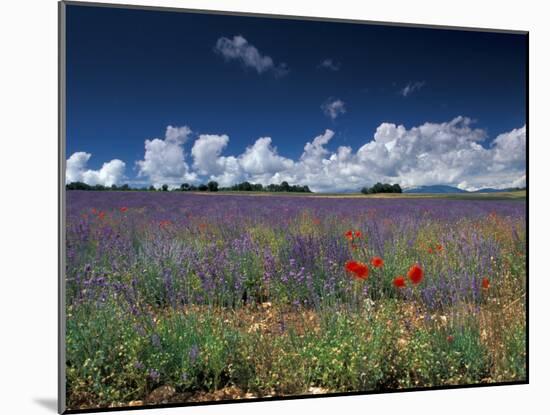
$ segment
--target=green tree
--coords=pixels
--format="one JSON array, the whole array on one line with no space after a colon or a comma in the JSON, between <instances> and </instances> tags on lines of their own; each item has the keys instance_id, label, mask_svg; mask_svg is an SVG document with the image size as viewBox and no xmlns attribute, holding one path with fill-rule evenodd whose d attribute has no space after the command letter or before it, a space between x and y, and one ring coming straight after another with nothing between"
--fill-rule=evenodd
<instances>
[{"instance_id":1,"label":"green tree","mask_svg":"<svg viewBox=\"0 0 550 415\"><path fill-rule=\"evenodd\" d=\"M215 181L210 181L207 183L208 191L214 192L218 191L218 183Z\"/></svg>"}]
</instances>

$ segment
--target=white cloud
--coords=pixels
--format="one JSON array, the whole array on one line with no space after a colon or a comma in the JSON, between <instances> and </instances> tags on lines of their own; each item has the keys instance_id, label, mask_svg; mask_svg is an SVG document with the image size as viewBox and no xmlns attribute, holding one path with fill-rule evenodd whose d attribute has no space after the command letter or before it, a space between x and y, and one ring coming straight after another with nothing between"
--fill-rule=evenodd
<instances>
[{"instance_id":1,"label":"white cloud","mask_svg":"<svg viewBox=\"0 0 550 415\"><path fill-rule=\"evenodd\" d=\"M136 162L138 170L138 177L146 177L150 183L157 187L166 184L172 187L178 186L183 182L197 182L197 175L189 170L189 167L186 162L183 146L192 132L188 126L178 127L168 126L166 130L164 139L156 138L149 140L145 140L145 150L144 159Z\"/></svg>"},{"instance_id":2,"label":"white cloud","mask_svg":"<svg viewBox=\"0 0 550 415\"><path fill-rule=\"evenodd\" d=\"M505 188L525 185L525 127L499 135L488 147L481 145L488 138L485 131L474 127L472 121L465 117L457 117L449 122L437 123L427 123L409 129L392 123L383 123L377 128L373 137L355 151L350 146L340 146L332 152L326 146L336 138L334 131L328 129L305 144L302 155L295 161L278 154L269 137L261 137L241 155L227 156L222 155L229 142L228 136L201 136L193 148L194 166L210 180L217 180L223 186L246 180L261 184L278 183L285 180L292 184L308 185L313 191L356 191L366 185L371 185L377 181L398 183L404 187L437 184L448 184L470 190L486 187Z\"/></svg>"},{"instance_id":3,"label":"white cloud","mask_svg":"<svg viewBox=\"0 0 550 415\"><path fill-rule=\"evenodd\" d=\"M326 69L333 71L337 71L341 68L341 64L329 58L322 60L318 67Z\"/></svg>"},{"instance_id":4,"label":"white cloud","mask_svg":"<svg viewBox=\"0 0 550 415\"><path fill-rule=\"evenodd\" d=\"M426 81L417 81L415 82L409 82L405 87L400 90L400 94L405 97L409 96L412 93L421 89L426 85Z\"/></svg>"},{"instance_id":5,"label":"white cloud","mask_svg":"<svg viewBox=\"0 0 550 415\"><path fill-rule=\"evenodd\" d=\"M288 169L292 167L293 161L277 154L277 149L272 146L270 137L261 137L251 146L247 147L244 153L237 157L233 156L222 156L221 154L229 142L229 137L225 135L201 135L195 142L191 152L194 159L193 167L202 175L206 176L210 180L214 180L224 187L246 180L257 182L266 182L279 171Z\"/></svg>"},{"instance_id":6,"label":"white cloud","mask_svg":"<svg viewBox=\"0 0 550 415\"><path fill-rule=\"evenodd\" d=\"M232 39L225 37L220 37L217 41L214 50L221 55L227 60L238 60L246 67L250 67L256 70L260 74L267 72L271 72L276 76L283 76L288 72L288 68L285 63L275 64L274 60L269 55L262 55L256 47L251 44L242 35L236 35Z\"/></svg>"},{"instance_id":7,"label":"white cloud","mask_svg":"<svg viewBox=\"0 0 550 415\"><path fill-rule=\"evenodd\" d=\"M125 163L117 158L103 164L99 170L95 170L87 169L87 163L91 157L91 153L81 152L74 152L66 162L66 182L68 183L80 181L91 185L99 185L110 186L114 184L119 184L124 178Z\"/></svg>"},{"instance_id":8,"label":"white cloud","mask_svg":"<svg viewBox=\"0 0 550 415\"><path fill-rule=\"evenodd\" d=\"M292 160L283 157L277 154L277 149L271 145L272 141L270 137L263 137L256 140L256 141L252 146L247 148L244 154L239 157L240 164L245 172L252 175L258 175L273 174L281 170L285 170L291 168L293 164Z\"/></svg>"},{"instance_id":9,"label":"white cloud","mask_svg":"<svg viewBox=\"0 0 550 415\"><path fill-rule=\"evenodd\" d=\"M200 135L194 144L191 153L194 160L193 167L197 169L199 173L204 175L208 174L213 175L223 172L225 165L220 159L221 152L227 145L229 141L229 137L226 135L213 135L206 134Z\"/></svg>"},{"instance_id":10,"label":"white cloud","mask_svg":"<svg viewBox=\"0 0 550 415\"><path fill-rule=\"evenodd\" d=\"M339 99L330 99L321 105L321 108L325 115L329 117L333 120L337 118L340 115L346 113L345 103Z\"/></svg>"},{"instance_id":11,"label":"white cloud","mask_svg":"<svg viewBox=\"0 0 550 415\"><path fill-rule=\"evenodd\" d=\"M136 162L139 176L156 186L164 184L174 187L184 182L197 183L215 179L222 187L245 181L266 184L287 181L291 184L308 185L313 191L324 192L355 191L379 181L397 183L406 188L424 185L447 184L471 191L486 187L501 188L526 186L526 126L500 134L487 144L487 133L482 129L476 128L468 117L457 117L450 121L439 123L426 123L410 128L392 123L381 123L371 137L355 150L349 146L338 146L334 151L327 147L338 138L333 130L328 129L304 144L302 155L296 160L281 156L270 137L260 137L240 154L229 155L223 154L230 142L229 135L201 134L194 142L191 149L192 165L188 165L185 159L184 146L192 132L188 127L168 127L164 139L146 140L144 160ZM116 159L106 163L98 170L88 170L86 166L91 154L78 151L67 160L67 182L84 181L90 184L118 184L124 177L124 162Z\"/></svg>"}]
</instances>

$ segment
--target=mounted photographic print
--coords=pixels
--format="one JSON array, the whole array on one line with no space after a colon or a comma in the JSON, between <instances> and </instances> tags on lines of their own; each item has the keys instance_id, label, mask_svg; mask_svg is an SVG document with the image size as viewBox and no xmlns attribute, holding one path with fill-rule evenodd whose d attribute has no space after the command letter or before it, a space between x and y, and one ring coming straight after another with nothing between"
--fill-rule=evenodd
<instances>
[{"instance_id":1,"label":"mounted photographic print","mask_svg":"<svg viewBox=\"0 0 550 415\"><path fill-rule=\"evenodd\" d=\"M74 412L190 405L527 383L527 156L528 32L463 28L71 2L60 2L60 347L59 412Z\"/></svg>"}]
</instances>

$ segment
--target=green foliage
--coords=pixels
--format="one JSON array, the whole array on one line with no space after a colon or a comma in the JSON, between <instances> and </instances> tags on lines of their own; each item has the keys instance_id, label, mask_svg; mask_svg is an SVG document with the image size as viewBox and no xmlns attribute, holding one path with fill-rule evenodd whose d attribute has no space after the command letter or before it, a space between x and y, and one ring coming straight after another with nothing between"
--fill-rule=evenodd
<instances>
[{"instance_id":1,"label":"green foliage","mask_svg":"<svg viewBox=\"0 0 550 415\"><path fill-rule=\"evenodd\" d=\"M373 186L369 188L365 187L361 189L361 193L365 194L388 193L402 193L402 190L399 184L391 184L385 183L383 184L379 182Z\"/></svg>"},{"instance_id":2,"label":"green foliage","mask_svg":"<svg viewBox=\"0 0 550 415\"><path fill-rule=\"evenodd\" d=\"M208 190L212 192L214 192L218 191L218 183L215 181L209 181L207 184Z\"/></svg>"}]
</instances>

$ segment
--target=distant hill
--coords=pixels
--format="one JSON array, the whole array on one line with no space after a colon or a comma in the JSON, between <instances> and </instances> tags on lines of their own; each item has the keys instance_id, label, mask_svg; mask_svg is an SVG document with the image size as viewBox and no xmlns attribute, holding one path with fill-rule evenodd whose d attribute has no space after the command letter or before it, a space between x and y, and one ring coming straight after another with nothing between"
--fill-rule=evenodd
<instances>
[{"instance_id":1,"label":"distant hill","mask_svg":"<svg viewBox=\"0 0 550 415\"><path fill-rule=\"evenodd\" d=\"M425 193L439 193L443 194L456 193L489 193L510 192L522 190L525 190L525 188L506 188L502 189L488 188L484 188L474 191L468 192L470 191L463 190L453 186L443 185L429 185L427 186L421 186L413 188L406 189L402 192L407 193L416 193L420 194Z\"/></svg>"},{"instance_id":2,"label":"distant hill","mask_svg":"<svg viewBox=\"0 0 550 415\"><path fill-rule=\"evenodd\" d=\"M405 189L403 193L468 193L467 191L460 189L456 187L445 185L431 185L427 186L421 186L413 188Z\"/></svg>"},{"instance_id":3,"label":"distant hill","mask_svg":"<svg viewBox=\"0 0 550 415\"><path fill-rule=\"evenodd\" d=\"M484 188L473 192L474 193L487 193L506 192L515 191L519 189L513 188L498 189L492 188Z\"/></svg>"}]
</instances>

